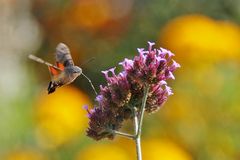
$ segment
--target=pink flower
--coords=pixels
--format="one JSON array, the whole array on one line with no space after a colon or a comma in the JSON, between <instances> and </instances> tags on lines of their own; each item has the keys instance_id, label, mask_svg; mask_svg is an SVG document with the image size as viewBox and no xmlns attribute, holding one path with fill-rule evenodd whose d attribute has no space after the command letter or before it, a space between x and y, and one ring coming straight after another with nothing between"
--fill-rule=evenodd
<instances>
[{"instance_id":1,"label":"pink flower","mask_svg":"<svg viewBox=\"0 0 240 160\"><path fill-rule=\"evenodd\" d=\"M90 121L89 122L89 127L86 134L96 140L104 138L114 138L114 134L110 130L119 130L121 127L124 120L133 118L133 111L134 107L139 108L141 104L143 96L143 89L146 85L151 86L147 97L147 101L145 111L149 113L156 112L167 100L169 96L173 94L172 89L168 86L166 81L169 79L175 79L173 72L181 66L171 58L175 55L167 50L162 48L158 49L153 48L155 43L148 42L149 45L148 50L142 48L138 50L139 55L135 56L133 60L127 59L120 63L119 64L123 67L123 71L117 74L115 72L115 67L103 72L107 82L107 86L100 86L100 92L96 98L97 104L94 109L88 112Z\"/></svg>"}]
</instances>

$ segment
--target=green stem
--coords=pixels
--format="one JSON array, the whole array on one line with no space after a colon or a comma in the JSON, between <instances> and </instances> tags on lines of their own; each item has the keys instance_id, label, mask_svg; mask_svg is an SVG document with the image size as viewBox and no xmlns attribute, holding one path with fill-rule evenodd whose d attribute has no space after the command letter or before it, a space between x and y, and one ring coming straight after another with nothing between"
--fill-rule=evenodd
<instances>
[{"instance_id":1,"label":"green stem","mask_svg":"<svg viewBox=\"0 0 240 160\"><path fill-rule=\"evenodd\" d=\"M134 125L135 139L134 138L136 146L137 160L142 160L141 145L140 137L137 137L138 129L138 122L139 124L138 117L136 111L138 109L134 108Z\"/></svg>"},{"instance_id":2,"label":"green stem","mask_svg":"<svg viewBox=\"0 0 240 160\"><path fill-rule=\"evenodd\" d=\"M141 143L141 138L142 126L144 113L147 99L149 90L149 86L147 85L144 89L144 94L143 96L141 108L140 107L139 114L140 114L138 118L138 116L135 110L134 117L134 124L135 132L136 136L135 134L135 139L137 154L137 160L142 160Z\"/></svg>"},{"instance_id":3,"label":"green stem","mask_svg":"<svg viewBox=\"0 0 240 160\"><path fill-rule=\"evenodd\" d=\"M134 114L134 130L135 134L133 135L127 133L119 132L121 131L110 130L111 133L119 135L123 137L135 140L137 156L137 160L142 160L141 143L141 138L142 126L144 113L147 99L149 91L149 85L146 85L144 89L144 93L142 101L142 104L140 109L137 115L137 110L135 107L133 112Z\"/></svg>"},{"instance_id":4,"label":"green stem","mask_svg":"<svg viewBox=\"0 0 240 160\"><path fill-rule=\"evenodd\" d=\"M142 104L140 110L139 114L140 112L138 127L138 131L136 136L138 137L139 136L140 137L141 136L142 126L144 114L146 103L148 95L149 90L149 86L147 85L144 89L144 93L142 101Z\"/></svg>"},{"instance_id":5,"label":"green stem","mask_svg":"<svg viewBox=\"0 0 240 160\"><path fill-rule=\"evenodd\" d=\"M133 135L126 133L114 130L110 130L111 133L121 136L127 138L131 139L135 139L135 135Z\"/></svg>"}]
</instances>

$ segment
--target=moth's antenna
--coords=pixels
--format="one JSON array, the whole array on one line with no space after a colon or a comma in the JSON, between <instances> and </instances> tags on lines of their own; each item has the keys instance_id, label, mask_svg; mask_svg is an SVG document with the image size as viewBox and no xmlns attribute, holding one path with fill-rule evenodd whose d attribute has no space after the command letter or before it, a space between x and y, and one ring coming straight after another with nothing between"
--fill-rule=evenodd
<instances>
[{"instance_id":1,"label":"moth's antenna","mask_svg":"<svg viewBox=\"0 0 240 160\"><path fill-rule=\"evenodd\" d=\"M81 64L80 66L82 66L89 63L94 60L95 60L95 57L93 57L89 59Z\"/></svg>"},{"instance_id":2,"label":"moth's antenna","mask_svg":"<svg viewBox=\"0 0 240 160\"><path fill-rule=\"evenodd\" d=\"M46 64L44 65L50 66L56 69L61 71L61 69L55 66L50 63L45 61L42 59L31 54L27 57L30 59L35 61L39 63Z\"/></svg>"},{"instance_id":3,"label":"moth's antenna","mask_svg":"<svg viewBox=\"0 0 240 160\"><path fill-rule=\"evenodd\" d=\"M95 88L93 84L89 78L84 74L82 73L83 76L87 79L95 93L97 95L96 89Z\"/></svg>"}]
</instances>

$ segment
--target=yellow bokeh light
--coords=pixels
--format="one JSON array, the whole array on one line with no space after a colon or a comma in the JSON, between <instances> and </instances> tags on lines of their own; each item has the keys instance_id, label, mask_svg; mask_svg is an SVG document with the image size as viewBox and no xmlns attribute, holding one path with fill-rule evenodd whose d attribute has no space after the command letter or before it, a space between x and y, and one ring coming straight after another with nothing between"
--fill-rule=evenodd
<instances>
[{"instance_id":1,"label":"yellow bokeh light","mask_svg":"<svg viewBox=\"0 0 240 160\"><path fill-rule=\"evenodd\" d=\"M4 160L46 160L48 159L37 151L29 150L15 150L17 151L12 151L7 154L4 158Z\"/></svg>"},{"instance_id":2,"label":"yellow bokeh light","mask_svg":"<svg viewBox=\"0 0 240 160\"><path fill-rule=\"evenodd\" d=\"M121 148L114 144L104 144L96 143L93 145L91 145L86 148L80 152L77 156L76 160L112 160L129 160L131 159L129 155L127 153L127 146L125 149Z\"/></svg>"},{"instance_id":3,"label":"yellow bokeh light","mask_svg":"<svg viewBox=\"0 0 240 160\"><path fill-rule=\"evenodd\" d=\"M74 3L73 5L68 12L66 19L68 19L69 22L80 27L87 29L93 30L98 28L104 25L110 18L109 9L109 5L106 0L98 0L100 1L94 0L85 0ZM70 16L71 18L68 17Z\"/></svg>"},{"instance_id":4,"label":"yellow bokeh light","mask_svg":"<svg viewBox=\"0 0 240 160\"><path fill-rule=\"evenodd\" d=\"M116 136L115 142L117 143L115 144L124 149L125 149L131 158L131 159L135 159L137 158L136 153L136 148L135 141L122 137L118 136ZM126 148L127 145L127 150Z\"/></svg>"},{"instance_id":5,"label":"yellow bokeh light","mask_svg":"<svg viewBox=\"0 0 240 160\"><path fill-rule=\"evenodd\" d=\"M126 17L130 14L133 4L133 0L124 0L120 1L114 0L83 0L79 1L73 1L67 11L64 17L64 22L68 25L83 28L92 31L97 31L102 29L108 27L108 25L112 25L111 23L118 21L121 21L122 18Z\"/></svg>"},{"instance_id":6,"label":"yellow bokeh light","mask_svg":"<svg viewBox=\"0 0 240 160\"><path fill-rule=\"evenodd\" d=\"M194 62L206 63L211 62L233 58L239 57L240 53L240 46L239 48L240 40L240 28L235 24L230 22L224 21L218 21L202 15L188 15L179 17L169 22L163 29L160 36L159 40L160 44L176 53L178 58L182 61L187 60Z\"/></svg>"},{"instance_id":7,"label":"yellow bokeh light","mask_svg":"<svg viewBox=\"0 0 240 160\"><path fill-rule=\"evenodd\" d=\"M36 119L38 130L38 134L39 142L45 146L50 147L55 147L66 143L70 141L75 137L79 136L79 132L80 133L84 134L84 131L87 126L87 120L86 111L81 107L84 105L91 105L89 98L82 92L76 88L68 86L63 87L58 89L55 93L48 95L45 92L39 100L36 110Z\"/></svg>"},{"instance_id":8,"label":"yellow bokeh light","mask_svg":"<svg viewBox=\"0 0 240 160\"><path fill-rule=\"evenodd\" d=\"M143 159L146 160L192 160L191 156L182 148L173 142L169 140L151 139L149 140L144 140L142 144Z\"/></svg>"}]
</instances>

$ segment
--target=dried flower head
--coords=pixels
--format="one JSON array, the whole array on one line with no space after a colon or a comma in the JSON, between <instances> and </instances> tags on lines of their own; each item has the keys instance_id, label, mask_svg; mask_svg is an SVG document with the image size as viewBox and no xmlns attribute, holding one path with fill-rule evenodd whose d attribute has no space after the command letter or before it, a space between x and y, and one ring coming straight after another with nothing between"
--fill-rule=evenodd
<instances>
[{"instance_id":1,"label":"dried flower head","mask_svg":"<svg viewBox=\"0 0 240 160\"><path fill-rule=\"evenodd\" d=\"M110 69L102 72L107 80L107 86L100 86L100 93L96 98L97 104L93 110L89 111L89 127L87 131L88 136L92 137L94 139L98 140L104 138L108 138L112 139L114 137L114 133L110 130L119 130L121 126L124 119L128 119L133 117L133 109L140 107L142 102L143 92L145 86L151 86L147 97L145 112L152 113L158 110L166 101L168 97L173 94L170 87L167 84L166 80L171 79L175 79L173 73L180 65L171 58L175 55L167 50L162 48L158 49L153 48L154 43L148 42L149 45L148 50L142 49L138 49L139 55L135 56L133 60L127 59L120 63L119 64L123 67L123 71L117 74L115 72L115 68Z\"/></svg>"},{"instance_id":2,"label":"dried flower head","mask_svg":"<svg viewBox=\"0 0 240 160\"><path fill-rule=\"evenodd\" d=\"M121 126L123 119L119 116L116 114L115 114L110 110L104 110L101 108L100 107L98 108L95 107L94 109L90 110L86 107L85 108L88 112L88 117L90 120L89 125L89 129L87 130L87 134L90 138L91 137L96 140L99 140L103 138L107 138L112 139L114 138L114 134L111 133L112 130L118 130Z\"/></svg>"}]
</instances>

